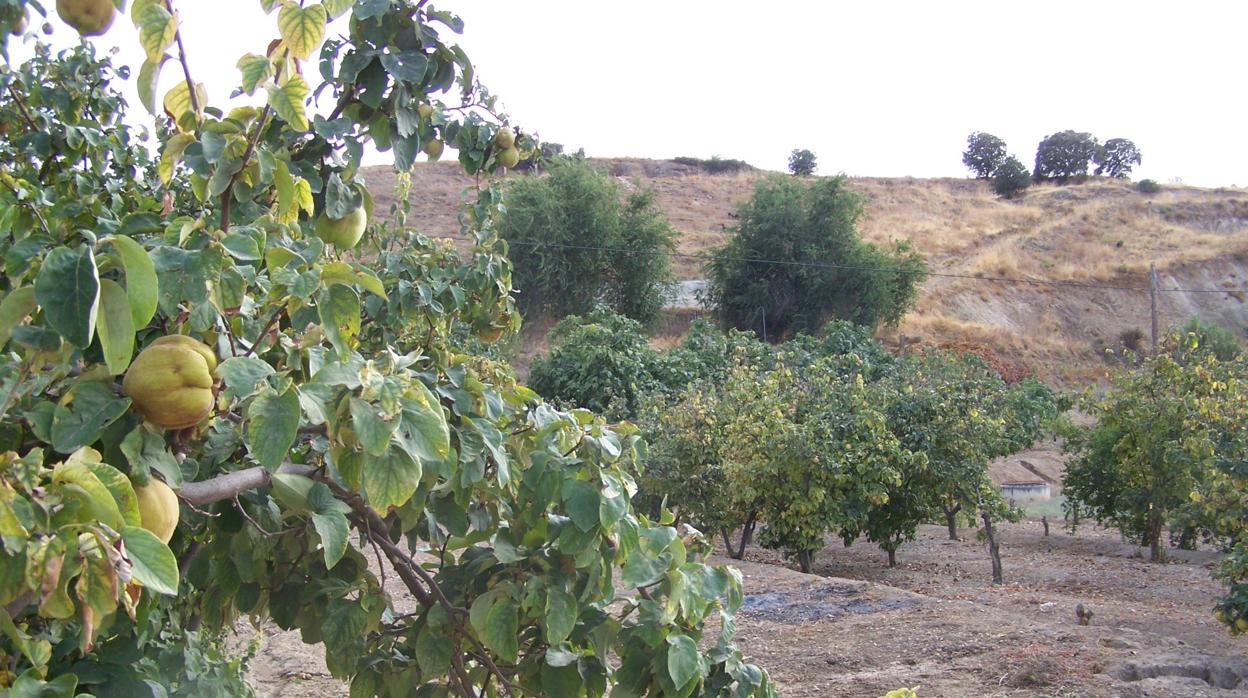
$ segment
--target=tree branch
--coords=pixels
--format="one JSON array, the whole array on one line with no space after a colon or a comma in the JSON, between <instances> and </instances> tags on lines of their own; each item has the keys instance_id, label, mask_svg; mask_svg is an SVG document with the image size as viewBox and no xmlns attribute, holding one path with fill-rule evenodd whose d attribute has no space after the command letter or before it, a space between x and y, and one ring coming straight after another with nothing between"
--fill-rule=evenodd
<instances>
[{"instance_id":1,"label":"tree branch","mask_svg":"<svg viewBox=\"0 0 1248 698\"><path fill-rule=\"evenodd\" d=\"M190 73L187 55L181 35L179 26L175 31L175 41L179 50L179 57L188 89L189 97L192 108L198 116L201 112L201 106L198 100L195 84ZM173 7L172 0L165 0L164 5L171 15L175 12Z\"/></svg>"},{"instance_id":2,"label":"tree branch","mask_svg":"<svg viewBox=\"0 0 1248 698\"><path fill-rule=\"evenodd\" d=\"M271 474L264 468L259 466L224 474L208 480L184 484L178 492L179 496L189 504L199 506L207 505L220 501L232 499L241 493L268 485L271 480ZM287 462L278 468L277 473L302 475L310 478L318 468Z\"/></svg>"}]
</instances>

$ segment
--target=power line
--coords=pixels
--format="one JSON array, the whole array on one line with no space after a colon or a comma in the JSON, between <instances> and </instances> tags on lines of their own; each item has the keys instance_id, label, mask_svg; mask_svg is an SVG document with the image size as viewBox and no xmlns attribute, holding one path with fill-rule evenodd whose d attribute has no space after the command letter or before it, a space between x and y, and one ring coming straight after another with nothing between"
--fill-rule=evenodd
<instances>
[{"instance_id":1,"label":"power line","mask_svg":"<svg viewBox=\"0 0 1248 698\"><path fill-rule=\"evenodd\" d=\"M640 250L627 248L533 241L507 241L509 245L590 251L599 251L646 256L659 256L706 261L717 259L748 263L807 268L915 275L916 270L897 267L876 267L830 263L810 262L744 257L716 257L705 254L673 252L656 250ZM926 276L1012 284L1137 292L1142 293L1148 291L1148 287L1088 283L1072 280L1033 279L1014 277L977 275L952 272L925 271ZM1158 287L1157 292L1176 293L1248 293L1248 289L1210 289L1164 288Z\"/></svg>"}]
</instances>

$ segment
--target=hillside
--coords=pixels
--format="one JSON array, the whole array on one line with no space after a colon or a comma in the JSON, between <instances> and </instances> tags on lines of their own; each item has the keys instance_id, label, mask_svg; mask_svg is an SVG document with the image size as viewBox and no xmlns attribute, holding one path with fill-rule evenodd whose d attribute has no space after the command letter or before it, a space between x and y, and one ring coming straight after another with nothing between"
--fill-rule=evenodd
<instances>
[{"instance_id":1,"label":"hillside","mask_svg":"<svg viewBox=\"0 0 1248 698\"><path fill-rule=\"evenodd\" d=\"M1126 182L1095 180L1078 186L1038 186L1014 203L996 199L985 182L963 179L853 178L850 185L865 197L865 214L860 226L866 239L878 242L908 238L925 257L934 272L977 278L931 277L925 284L917 307L896 330L882 332L882 338L895 343L900 333L926 344L949 342L987 346L1060 382L1083 382L1102 371L1098 348L1119 346L1122 332L1149 329L1148 264L1157 263L1163 288L1226 289L1215 293L1160 293L1159 314L1163 328L1197 314L1238 330L1248 325L1248 305L1239 289L1248 287L1248 190L1166 186L1160 194L1143 195ZM722 244L731 233L733 205L748 195L760 171L714 176L668 161L620 159L601 162L627 187L650 187L680 235L679 251L700 256ZM429 234L452 236L457 230L456 205L471 180L456 173L455 163L419 164L412 174L411 222ZM392 174L378 167L366 174L383 210L392 202ZM701 260L681 257L674 265L682 281L701 278ZM1060 280L1078 284L1056 286L985 279Z\"/></svg>"}]
</instances>

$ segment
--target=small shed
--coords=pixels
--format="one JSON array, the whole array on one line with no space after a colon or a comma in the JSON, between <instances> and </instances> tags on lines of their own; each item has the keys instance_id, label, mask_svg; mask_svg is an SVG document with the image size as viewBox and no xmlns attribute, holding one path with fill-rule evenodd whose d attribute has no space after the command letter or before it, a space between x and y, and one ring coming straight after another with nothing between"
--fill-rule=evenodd
<instances>
[{"instance_id":1,"label":"small shed","mask_svg":"<svg viewBox=\"0 0 1248 698\"><path fill-rule=\"evenodd\" d=\"M1050 483L1039 480L1027 481L1004 482L1000 486L1002 495L1006 500L1016 504L1049 500L1052 495Z\"/></svg>"}]
</instances>

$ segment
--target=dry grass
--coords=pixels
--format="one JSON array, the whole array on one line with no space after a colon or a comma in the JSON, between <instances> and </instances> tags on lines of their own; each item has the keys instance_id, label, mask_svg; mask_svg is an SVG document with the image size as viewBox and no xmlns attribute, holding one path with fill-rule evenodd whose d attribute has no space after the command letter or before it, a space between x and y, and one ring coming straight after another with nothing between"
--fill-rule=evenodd
<instances>
[{"instance_id":1,"label":"dry grass","mask_svg":"<svg viewBox=\"0 0 1248 698\"><path fill-rule=\"evenodd\" d=\"M854 178L849 184L864 197L864 215L859 226L865 239L881 244L908 239L936 271L980 277L1063 280L1144 288L1150 262L1174 283L1248 285L1248 205L1248 190L1169 186L1155 195L1140 194L1128 182L1095 180L1076 186L1036 185L1016 202L996 199L985 182L964 179ZM1015 355L1040 366L1042 374L1058 378L1096 374L1102 367L1090 347L1130 327L1147 326L1147 297L1131 294L933 277L926 282L918 306L895 332L924 337L924 342L973 342ZM673 259L674 270L682 280L703 277L703 257L726 242L735 223L732 210L751 193L760 171L712 176L668 161L621 159L602 162L624 189L649 188L679 234L678 252L693 256ZM413 172L410 222L431 235L456 237L456 207L475 182L459 173L456 163L420 164ZM1199 299L1176 299L1163 309L1163 323L1177 322L1198 311L1232 324L1248 317L1242 298L1207 294ZM382 211L394 204L391 173L378 169L365 173ZM675 343L689 318L669 319L654 341L661 346ZM541 332L532 331L524 340L523 363L541 348Z\"/></svg>"}]
</instances>

